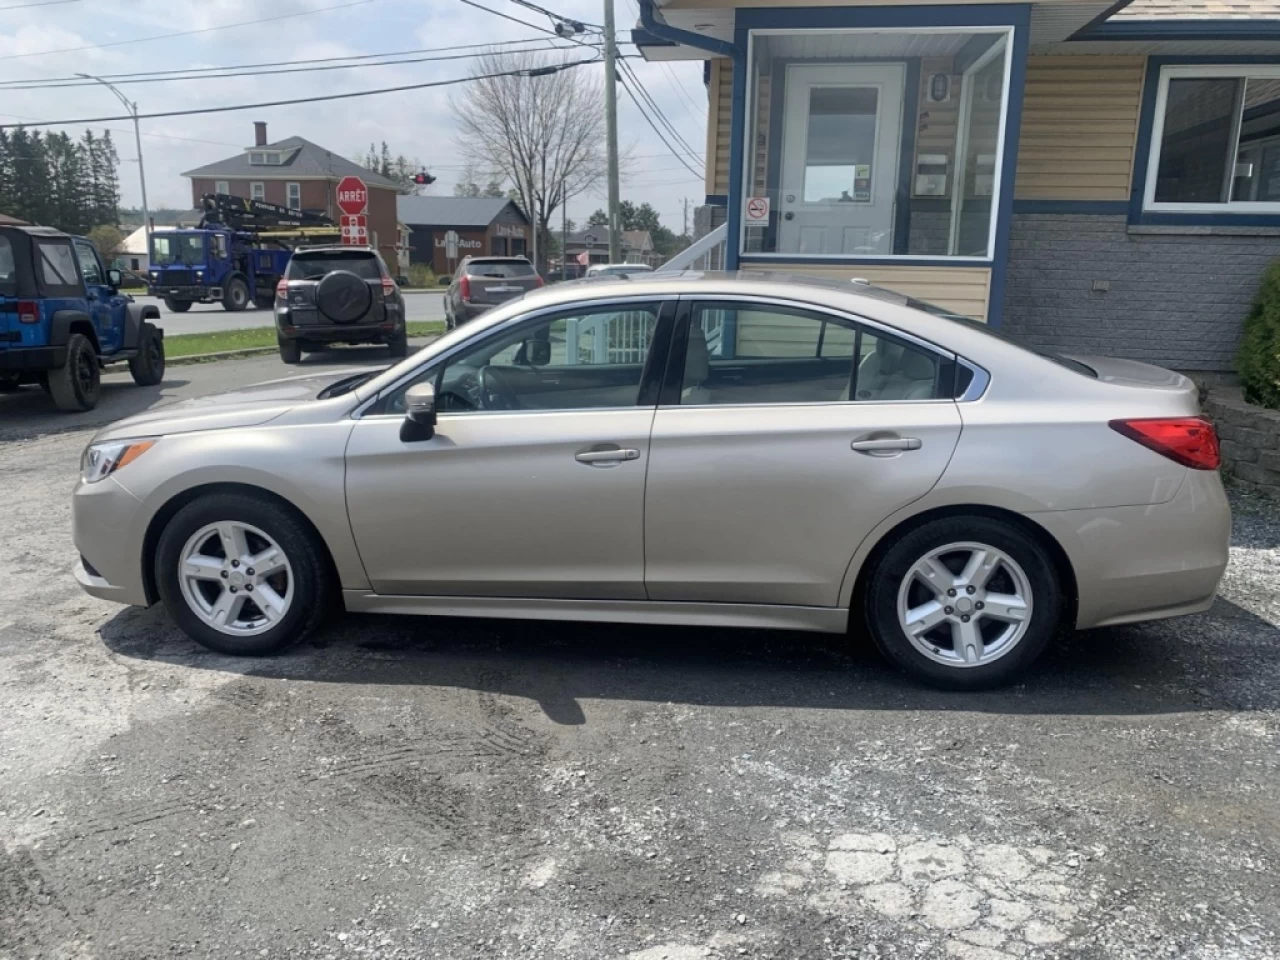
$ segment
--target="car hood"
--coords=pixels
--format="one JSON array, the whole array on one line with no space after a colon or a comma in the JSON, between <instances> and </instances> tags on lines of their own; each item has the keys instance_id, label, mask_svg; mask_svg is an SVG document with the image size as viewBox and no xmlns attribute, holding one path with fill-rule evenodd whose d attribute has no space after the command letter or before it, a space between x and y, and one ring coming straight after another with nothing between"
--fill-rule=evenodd
<instances>
[{"instance_id":1,"label":"car hood","mask_svg":"<svg viewBox=\"0 0 1280 960\"><path fill-rule=\"evenodd\" d=\"M254 384L232 390L168 404L115 422L98 433L94 441L146 436L157 436L258 425L276 418L302 403L313 402L324 388L354 374L371 371L359 368L344 368Z\"/></svg>"}]
</instances>

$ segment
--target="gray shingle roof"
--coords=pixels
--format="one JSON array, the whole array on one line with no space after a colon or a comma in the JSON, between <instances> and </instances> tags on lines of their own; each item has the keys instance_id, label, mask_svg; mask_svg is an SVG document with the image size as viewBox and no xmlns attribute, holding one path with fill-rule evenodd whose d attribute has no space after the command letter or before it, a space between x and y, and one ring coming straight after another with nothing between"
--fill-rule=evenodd
<instances>
[{"instance_id":1,"label":"gray shingle roof","mask_svg":"<svg viewBox=\"0 0 1280 960\"><path fill-rule=\"evenodd\" d=\"M290 137L255 149L284 151L290 154L281 165L251 165L248 153L243 152L228 158L184 172L182 176L199 177L249 178L256 175L273 176L289 175L304 178L324 178L357 175L369 186L398 188L395 182L304 138Z\"/></svg>"},{"instance_id":2,"label":"gray shingle roof","mask_svg":"<svg viewBox=\"0 0 1280 960\"><path fill-rule=\"evenodd\" d=\"M423 196L400 196L397 200L397 214L400 221L408 225L468 226L487 227L509 205L513 206L522 218L527 220L514 202L507 198L479 198Z\"/></svg>"},{"instance_id":3,"label":"gray shingle roof","mask_svg":"<svg viewBox=\"0 0 1280 960\"><path fill-rule=\"evenodd\" d=\"M1135 0L1111 17L1110 21L1191 20L1280 19L1280 0Z\"/></svg>"}]
</instances>

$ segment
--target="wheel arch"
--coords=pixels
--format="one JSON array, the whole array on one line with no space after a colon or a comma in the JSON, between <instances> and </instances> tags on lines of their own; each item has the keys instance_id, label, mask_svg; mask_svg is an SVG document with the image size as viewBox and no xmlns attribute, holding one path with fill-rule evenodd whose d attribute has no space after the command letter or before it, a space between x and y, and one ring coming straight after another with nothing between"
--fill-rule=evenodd
<instances>
[{"instance_id":1,"label":"wheel arch","mask_svg":"<svg viewBox=\"0 0 1280 960\"><path fill-rule=\"evenodd\" d=\"M870 573L880 556L899 538L912 530L938 519L961 516L978 516L1005 522L1020 529L1045 550L1052 562L1063 593L1065 623L1075 624L1078 604L1078 583L1074 567L1065 549L1049 531L1024 514L1005 508L984 504L968 504L960 503L934 507L904 518L892 527L883 532L858 563L849 604L851 622L865 608L865 594Z\"/></svg>"},{"instance_id":2,"label":"wheel arch","mask_svg":"<svg viewBox=\"0 0 1280 960\"><path fill-rule=\"evenodd\" d=\"M101 355L101 347L96 331L88 314L78 310L59 310L51 317L50 344L60 346L68 344L71 333L80 333L89 339L96 353Z\"/></svg>"},{"instance_id":3,"label":"wheel arch","mask_svg":"<svg viewBox=\"0 0 1280 960\"><path fill-rule=\"evenodd\" d=\"M252 496L270 503L275 507L292 515L301 522L321 549L332 583L337 584L341 582L331 548L317 526L304 511L284 497L265 488L246 483L234 482L215 482L202 484L180 491L164 503L151 518L143 539L141 561L143 586L148 606L160 600L155 573L155 561L161 535L168 524L182 508L203 496L230 493Z\"/></svg>"}]
</instances>

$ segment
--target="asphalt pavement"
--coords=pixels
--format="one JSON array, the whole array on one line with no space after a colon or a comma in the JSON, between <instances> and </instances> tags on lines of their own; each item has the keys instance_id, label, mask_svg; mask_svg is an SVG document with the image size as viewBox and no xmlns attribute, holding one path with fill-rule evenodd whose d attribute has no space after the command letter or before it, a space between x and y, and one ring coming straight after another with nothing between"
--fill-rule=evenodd
<instances>
[{"instance_id":1,"label":"asphalt pavement","mask_svg":"<svg viewBox=\"0 0 1280 960\"><path fill-rule=\"evenodd\" d=\"M674 960L1275 960L1280 944L1280 505L1236 495L1231 563L1213 610L1200 616L1060 636L1021 685L971 696L921 689L888 668L857 629L850 638L765 631L335 615L311 641L274 659L217 656L185 639L162 608L124 608L88 597L74 584L69 495L92 422L31 420L34 397L0 397L0 519L0 958L102 960L163 958ZM111 385L101 416L292 371L272 356L173 369L157 391ZM351 350L340 362L386 362ZM449 496L424 484L421 497Z\"/></svg>"},{"instance_id":2,"label":"asphalt pavement","mask_svg":"<svg viewBox=\"0 0 1280 960\"><path fill-rule=\"evenodd\" d=\"M158 305L161 315L160 324L168 335L216 332L273 325L272 311L255 308L251 305L242 312L228 312L219 304L195 304L185 313L175 313L167 309L162 300L148 296L136 296L136 301ZM408 321L444 320L442 293L434 291L404 293Z\"/></svg>"}]
</instances>

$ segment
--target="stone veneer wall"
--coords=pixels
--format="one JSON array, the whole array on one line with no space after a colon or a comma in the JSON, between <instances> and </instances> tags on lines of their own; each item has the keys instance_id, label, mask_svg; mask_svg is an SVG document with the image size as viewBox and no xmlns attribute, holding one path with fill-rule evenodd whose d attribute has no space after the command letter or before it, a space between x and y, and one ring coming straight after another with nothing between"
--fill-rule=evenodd
<instances>
[{"instance_id":1,"label":"stone veneer wall","mask_svg":"<svg viewBox=\"0 0 1280 960\"><path fill-rule=\"evenodd\" d=\"M1214 423L1221 442L1224 470L1232 479L1248 489L1280 499L1280 410L1270 410L1246 404L1238 387L1213 387L1204 402L1203 411Z\"/></svg>"}]
</instances>

